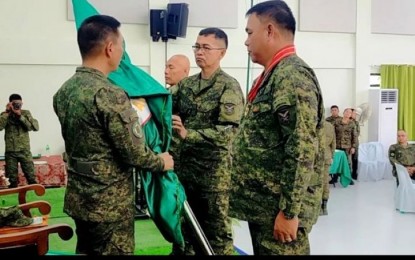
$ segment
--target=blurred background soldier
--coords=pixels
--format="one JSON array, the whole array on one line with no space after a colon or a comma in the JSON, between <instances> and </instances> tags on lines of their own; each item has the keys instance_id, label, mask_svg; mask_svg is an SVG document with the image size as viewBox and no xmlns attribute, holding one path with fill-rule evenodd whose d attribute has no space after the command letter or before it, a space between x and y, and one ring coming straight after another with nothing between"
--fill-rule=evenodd
<instances>
[{"instance_id":1,"label":"blurred background soldier","mask_svg":"<svg viewBox=\"0 0 415 260\"><path fill-rule=\"evenodd\" d=\"M415 144L409 144L407 138L407 133L403 130L399 130L397 133L397 143L390 146L388 152L388 156L393 168L392 174L396 177L397 185L399 185L396 169L394 163L398 163L406 167L411 178L415 179Z\"/></svg>"},{"instance_id":2,"label":"blurred background soldier","mask_svg":"<svg viewBox=\"0 0 415 260\"><path fill-rule=\"evenodd\" d=\"M321 208L320 215L328 215L327 205L329 197L330 192L329 187L329 180L328 182L329 171L331 164L332 164L336 148L336 139L334 127L330 122L326 121L324 122L325 142L325 160L324 170L325 174L323 176L323 190Z\"/></svg>"},{"instance_id":3,"label":"blurred background soldier","mask_svg":"<svg viewBox=\"0 0 415 260\"><path fill-rule=\"evenodd\" d=\"M352 162L351 177L355 180L357 180L358 174L357 172L358 168L358 156L359 146L360 128L360 124L358 120L357 119L357 110L352 108L351 111L352 109L351 122L352 120L355 124L356 132L357 136L356 141L356 147L355 152L352 156Z\"/></svg>"},{"instance_id":4,"label":"blurred background soldier","mask_svg":"<svg viewBox=\"0 0 415 260\"><path fill-rule=\"evenodd\" d=\"M331 115L332 116L327 117L325 120L333 124L335 120L341 118L341 116L339 116L339 109L337 105L332 105L330 109Z\"/></svg>"},{"instance_id":5,"label":"blurred background soldier","mask_svg":"<svg viewBox=\"0 0 415 260\"><path fill-rule=\"evenodd\" d=\"M29 131L39 131L39 126L38 121L34 118L32 116L29 110L22 110L23 103L22 98L19 94L12 94L9 98L9 102L6 106L6 111L1 113L0 120L0 130L5 129L5 170L6 175L9 179L10 184L9 187L12 188L17 187L19 182L18 175L18 163L19 163L29 185L37 183L35 176L33 159L30 147L30 142Z\"/></svg>"},{"instance_id":6,"label":"blurred background soldier","mask_svg":"<svg viewBox=\"0 0 415 260\"><path fill-rule=\"evenodd\" d=\"M357 139L357 135L356 124L351 120L352 112L351 108L346 108L343 113L343 117L341 117L334 122L334 125L336 137L336 149L345 151L348 159L349 165L351 171L353 166L352 163L352 156L356 151ZM335 184L337 181L338 175L334 175L332 180ZM354 185L354 181L350 181L350 185Z\"/></svg>"}]
</instances>

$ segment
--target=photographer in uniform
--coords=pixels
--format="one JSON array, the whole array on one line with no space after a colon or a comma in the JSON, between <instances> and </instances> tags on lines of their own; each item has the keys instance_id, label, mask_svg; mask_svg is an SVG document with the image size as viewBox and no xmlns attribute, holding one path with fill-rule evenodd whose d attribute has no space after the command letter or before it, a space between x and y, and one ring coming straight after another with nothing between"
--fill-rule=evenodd
<instances>
[{"instance_id":1,"label":"photographer in uniform","mask_svg":"<svg viewBox=\"0 0 415 260\"><path fill-rule=\"evenodd\" d=\"M21 109L23 104L22 97L18 94L12 94L9 98L9 102L6 106L6 111L1 113L0 118L0 131L5 129L5 170L6 176L9 178L10 184L9 188L13 188L18 186L18 163L20 163L22 170L29 184L37 184L34 173L34 165L30 145L29 131L39 131L39 126L38 121L32 117L30 111Z\"/></svg>"}]
</instances>

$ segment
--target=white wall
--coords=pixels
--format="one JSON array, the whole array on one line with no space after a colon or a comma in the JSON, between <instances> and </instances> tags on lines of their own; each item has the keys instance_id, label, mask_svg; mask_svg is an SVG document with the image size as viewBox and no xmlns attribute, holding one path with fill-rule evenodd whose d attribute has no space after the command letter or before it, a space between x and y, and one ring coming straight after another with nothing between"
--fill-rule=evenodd
<instances>
[{"instance_id":1,"label":"white wall","mask_svg":"<svg viewBox=\"0 0 415 260\"><path fill-rule=\"evenodd\" d=\"M59 124L52 107L52 97L63 82L73 74L76 67L81 62L76 40L75 22L67 20L67 0L0 0L0 41L3 45L0 49L0 105L5 106L11 93L18 93L22 95L25 108L30 110L35 118L39 119L40 131L31 133L32 154L44 153L45 145L49 144L53 153L61 153L64 147ZM338 105L341 111L346 107L354 106L367 101L370 70L370 65L391 64L415 64L415 36L401 35L371 34L371 0L366 0L357 0L356 33L329 33L296 31L296 42L298 54L316 71L321 85L328 114L329 107L334 104ZM198 72L191 48L201 28L193 27L187 28L187 37L165 42L152 42L148 25L124 24L121 28L127 44L127 50L133 62L164 84L164 64L166 59L176 53L184 53L191 58L192 66L191 73ZM230 44L227 54L222 63L222 68L238 79L245 93L247 85L247 69L248 59L245 46L245 13L250 6L251 0L238 0L238 29L223 29L228 35ZM166 8L168 0L150 0L149 9ZM261 66L250 64L249 81L261 72ZM286 0L297 18L299 6L298 0ZM0 134L0 154L4 154L4 130ZM367 130L362 127L362 143L367 137Z\"/></svg>"}]
</instances>

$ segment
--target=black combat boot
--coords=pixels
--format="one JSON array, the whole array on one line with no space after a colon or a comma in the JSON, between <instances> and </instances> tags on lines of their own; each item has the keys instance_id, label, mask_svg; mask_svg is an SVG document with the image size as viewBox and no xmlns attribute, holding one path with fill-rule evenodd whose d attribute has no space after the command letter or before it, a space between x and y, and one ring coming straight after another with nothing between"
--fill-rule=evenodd
<instances>
[{"instance_id":1,"label":"black combat boot","mask_svg":"<svg viewBox=\"0 0 415 260\"><path fill-rule=\"evenodd\" d=\"M329 184L333 184L335 187L335 185L338 181L338 174L332 174L331 177L331 181L330 179Z\"/></svg>"}]
</instances>

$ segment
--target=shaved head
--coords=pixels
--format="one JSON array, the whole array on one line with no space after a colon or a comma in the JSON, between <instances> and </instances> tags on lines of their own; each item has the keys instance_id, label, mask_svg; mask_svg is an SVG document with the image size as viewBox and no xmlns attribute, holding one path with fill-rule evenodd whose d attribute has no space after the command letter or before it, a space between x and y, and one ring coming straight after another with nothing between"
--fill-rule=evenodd
<instances>
[{"instance_id":1,"label":"shaved head","mask_svg":"<svg viewBox=\"0 0 415 260\"><path fill-rule=\"evenodd\" d=\"M403 130L402 129L398 131L397 134L398 143L401 144L406 144L408 142L407 137L407 133Z\"/></svg>"},{"instance_id":2,"label":"shaved head","mask_svg":"<svg viewBox=\"0 0 415 260\"><path fill-rule=\"evenodd\" d=\"M171 86L175 85L184 78L188 76L189 75L190 67L190 62L187 56L180 54L176 54L178 55L173 55L167 62L165 68L165 83Z\"/></svg>"}]
</instances>

